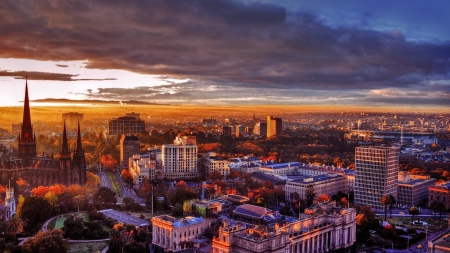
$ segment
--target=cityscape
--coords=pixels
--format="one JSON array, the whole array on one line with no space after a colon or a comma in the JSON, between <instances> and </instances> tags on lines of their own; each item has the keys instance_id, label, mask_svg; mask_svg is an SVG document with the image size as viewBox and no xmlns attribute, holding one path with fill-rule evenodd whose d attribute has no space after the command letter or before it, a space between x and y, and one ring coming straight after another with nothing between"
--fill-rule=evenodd
<instances>
[{"instance_id":1,"label":"cityscape","mask_svg":"<svg viewBox=\"0 0 450 253\"><path fill-rule=\"evenodd\" d=\"M401 4L322 0L318 1L158 0L137 0L120 2L88 1L6 1L0 5L0 77L3 87L0 103L0 252L13 253L53 252L58 253L98 252L107 253L315 253L450 252L450 40L448 28L450 4L409 2L407 8Z\"/></svg>"}]
</instances>

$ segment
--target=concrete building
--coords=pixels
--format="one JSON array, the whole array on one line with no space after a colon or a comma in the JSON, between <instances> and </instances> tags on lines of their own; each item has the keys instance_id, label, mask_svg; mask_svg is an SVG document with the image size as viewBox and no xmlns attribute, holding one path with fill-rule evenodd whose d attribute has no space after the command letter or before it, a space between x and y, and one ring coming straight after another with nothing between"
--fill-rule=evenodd
<instances>
[{"instance_id":1,"label":"concrete building","mask_svg":"<svg viewBox=\"0 0 450 253\"><path fill-rule=\"evenodd\" d=\"M450 207L450 182L445 183L445 184L429 186L428 188L429 192L428 199L428 205L430 208L433 202L442 203L445 205L445 209L448 210Z\"/></svg>"},{"instance_id":2,"label":"concrete building","mask_svg":"<svg viewBox=\"0 0 450 253\"><path fill-rule=\"evenodd\" d=\"M136 154L140 154L140 142L138 137L134 135L123 135L120 142L120 165L124 168L128 168L128 166L129 158Z\"/></svg>"},{"instance_id":3,"label":"concrete building","mask_svg":"<svg viewBox=\"0 0 450 253\"><path fill-rule=\"evenodd\" d=\"M428 187L435 185L437 179L431 178L429 176L418 178L415 177L408 172L398 172L398 185L397 204L401 205L412 206L416 206L424 202L428 198L429 192Z\"/></svg>"},{"instance_id":4,"label":"concrete building","mask_svg":"<svg viewBox=\"0 0 450 253\"><path fill-rule=\"evenodd\" d=\"M297 192L301 199L306 199L306 189L309 185L313 186L316 198L323 194L326 194L331 197L336 194L340 191L344 193L348 193L348 184L347 180L344 176L337 174L325 174L327 175L309 176L302 176L294 180L290 180L286 182L285 189L285 199L290 202L292 201L290 197L291 193Z\"/></svg>"},{"instance_id":5,"label":"concrete building","mask_svg":"<svg viewBox=\"0 0 450 253\"><path fill-rule=\"evenodd\" d=\"M269 116L267 116L267 137L278 136L276 135L281 135L282 131L282 119L280 118Z\"/></svg>"},{"instance_id":6,"label":"concrete building","mask_svg":"<svg viewBox=\"0 0 450 253\"><path fill-rule=\"evenodd\" d=\"M145 121L139 118L137 118L140 114L136 114L134 112L132 116L127 116L116 118L109 120L108 125L108 134L110 135L114 135L123 134L128 135L141 133L145 131Z\"/></svg>"},{"instance_id":7,"label":"concrete building","mask_svg":"<svg viewBox=\"0 0 450 253\"><path fill-rule=\"evenodd\" d=\"M267 123L265 122L257 122L254 127L254 129L253 133L262 137L266 137L267 135Z\"/></svg>"},{"instance_id":8,"label":"concrete building","mask_svg":"<svg viewBox=\"0 0 450 253\"><path fill-rule=\"evenodd\" d=\"M356 240L356 211L353 209L342 209L338 208L331 203L324 204L322 203L313 206L305 211L305 215L299 219L280 220L269 225L253 225L232 220L225 220L223 225L219 230L219 235L213 238L212 247L214 253L257 253L255 252L273 253L325 252L346 248L348 248L354 244ZM266 211L256 212L244 210L245 216L257 218Z\"/></svg>"},{"instance_id":9,"label":"concrete building","mask_svg":"<svg viewBox=\"0 0 450 253\"><path fill-rule=\"evenodd\" d=\"M226 160L219 157L217 157L215 152L210 152L203 154L201 161L201 168L203 173L207 173L204 175L207 175L211 173L216 172L220 173L225 179L230 173L230 169Z\"/></svg>"},{"instance_id":10,"label":"concrete building","mask_svg":"<svg viewBox=\"0 0 450 253\"><path fill-rule=\"evenodd\" d=\"M84 114L76 112L67 112L69 113L64 113L62 114L62 118L63 122L65 122L68 127L73 127L77 126L78 122L81 124L83 123L84 118Z\"/></svg>"},{"instance_id":11,"label":"concrete building","mask_svg":"<svg viewBox=\"0 0 450 253\"><path fill-rule=\"evenodd\" d=\"M193 180L200 176L197 166L197 161L198 151L195 136L185 136L181 137L179 136L175 138L174 144L164 145L162 147L162 171L161 175L158 175L158 179L168 178L172 180L175 179L186 179Z\"/></svg>"},{"instance_id":12,"label":"concrete building","mask_svg":"<svg viewBox=\"0 0 450 253\"><path fill-rule=\"evenodd\" d=\"M203 234L206 228L210 227L211 221L207 220L201 217L191 217L189 216L178 220L174 217L167 215L161 215L163 216L152 217L153 233L153 237L152 241L153 245L162 248L166 251L171 251L176 252L188 248L189 242L194 239L198 236Z\"/></svg>"},{"instance_id":13,"label":"concrete building","mask_svg":"<svg viewBox=\"0 0 450 253\"><path fill-rule=\"evenodd\" d=\"M232 127L230 126L223 126L222 130L222 134L225 136L231 136L232 134Z\"/></svg>"},{"instance_id":14,"label":"concrete building","mask_svg":"<svg viewBox=\"0 0 450 253\"><path fill-rule=\"evenodd\" d=\"M265 165L261 165L259 169L262 172L266 174L277 175L286 175L294 172L294 170L300 166L300 163L294 162L291 162L287 163L271 164Z\"/></svg>"},{"instance_id":15,"label":"concrete building","mask_svg":"<svg viewBox=\"0 0 450 253\"><path fill-rule=\"evenodd\" d=\"M129 171L133 177L134 181L134 185L141 185L144 179L147 178L150 180L155 180L157 173L161 171L161 161L162 155L161 150L153 150L153 151L145 153L133 155L133 156L129 158L129 163L128 167Z\"/></svg>"},{"instance_id":16,"label":"concrete building","mask_svg":"<svg viewBox=\"0 0 450 253\"><path fill-rule=\"evenodd\" d=\"M245 134L245 126L241 125L237 125L236 127L235 134L236 137L244 136Z\"/></svg>"},{"instance_id":17,"label":"concrete building","mask_svg":"<svg viewBox=\"0 0 450 253\"><path fill-rule=\"evenodd\" d=\"M355 154L355 203L356 203L362 206L370 206L374 209L381 210L384 208L380 202L383 196L391 194L397 199L398 185L399 150L397 147L357 147Z\"/></svg>"}]
</instances>

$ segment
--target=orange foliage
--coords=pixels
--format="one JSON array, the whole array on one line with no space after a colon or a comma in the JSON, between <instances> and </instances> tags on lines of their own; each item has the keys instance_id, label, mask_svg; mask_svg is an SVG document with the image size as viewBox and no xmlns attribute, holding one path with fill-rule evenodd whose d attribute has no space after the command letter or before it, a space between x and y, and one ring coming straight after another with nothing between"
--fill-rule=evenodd
<instances>
[{"instance_id":1,"label":"orange foliage","mask_svg":"<svg viewBox=\"0 0 450 253\"><path fill-rule=\"evenodd\" d=\"M86 193L86 189L81 186L77 184L73 184L66 188L65 192L66 192L74 196L79 195L85 194Z\"/></svg>"},{"instance_id":2,"label":"orange foliage","mask_svg":"<svg viewBox=\"0 0 450 253\"><path fill-rule=\"evenodd\" d=\"M30 191L32 192L34 196L39 196L44 197L45 195L49 190L49 188L44 186L39 186L35 188Z\"/></svg>"},{"instance_id":3,"label":"orange foliage","mask_svg":"<svg viewBox=\"0 0 450 253\"><path fill-rule=\"evenodd\" d=\"M180 180L176 185L176 187L181 187L179 188L184 187L188 187L186 183L182 180Z\"/></svg>"},{"instance_id":4,"label":"orange foliage","mask_svg":"<svg viewBox=\"0 0 450 253\"><path fill-rule=\"evenodd\" d=\"M214 152L220 152L221 148L221 144L219 143L205 143L207 144L203 144L199 145L199 149L198 151L199 153Z\"/></svg>"},{"instance_id":5,"label":"orange foliage","mask_svg":"<svg viewBox=\"0 0 450 253\"><path fill-rule=\"evenodd\" d=\"M102 165L103 167L111 169L111 168L115 168L117 164L117 161L110 155L102 155L101 160Z\"/></svg>"},{"instance_id":6,"label":"orange foliage","mask_svg":"<svg viewBox=\"0 0 450 253\"><path fill-rule=\"evenodd\" d=\"M0 185L0 194L4 194L6 192L6 188L2 185Z\"/></svg>"},{"instance_id":7,"label":"orange foliage","mask_svg":"<svg viewBox=\"0 0 450 253\"><path fill-rule=\"evenodd\" d=\"M323 194L316 199L320 202L327 202L331 201L331 199L327 194Z\"/></svg>"},{"instance_id":8,"label":"orange foliage","mask_svg":"<svg viewBox=\"0 0 450 253\"><path fill-rule=\"evenodd\" d=\"M58 184L54 184L56 185L53 185L49 187L49 191L51 191L55 193L55 195L59 196L60 195L66 190L66 186L64 185Z\"/></svg>"}]
</instances>

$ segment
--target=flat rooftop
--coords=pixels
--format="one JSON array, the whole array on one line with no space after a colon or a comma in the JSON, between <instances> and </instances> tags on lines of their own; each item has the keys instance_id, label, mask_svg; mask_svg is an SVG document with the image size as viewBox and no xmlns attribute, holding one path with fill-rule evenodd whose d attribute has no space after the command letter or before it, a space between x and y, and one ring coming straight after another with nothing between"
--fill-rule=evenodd
<instances>
[{"instance_id":1,"label":"flat rooftop","mask_svg":"<svg viewBox=\"0 0 450 253\"><path fill-rule=\"evenodd\" d=\"M129 224L135 225L137 227L147 226L151 223L149 221L138 218L119 211L111 209L110 209L99 211L109 218L111 218L119 222Z\"/></svg>"}]
</instances>

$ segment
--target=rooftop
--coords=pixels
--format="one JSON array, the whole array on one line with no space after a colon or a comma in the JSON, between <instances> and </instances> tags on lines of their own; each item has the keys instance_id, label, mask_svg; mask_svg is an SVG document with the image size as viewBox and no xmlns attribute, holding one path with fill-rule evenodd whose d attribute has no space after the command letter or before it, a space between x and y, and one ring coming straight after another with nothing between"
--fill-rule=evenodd
<instances>
[{"instance_id":1,"label":"rooftop","mask_svg":"<svg viewBox=\"0 0 450 253\"><path fill-rule=\"evenodd\" d=\"M245 215L246 216L250 216L256 218L262 218L269 213L274 212L270 209L266 208L248 204L243 204L245 205L238 206L234 211L234 213L239 214Z\"/></svg>"}]
</instances>

